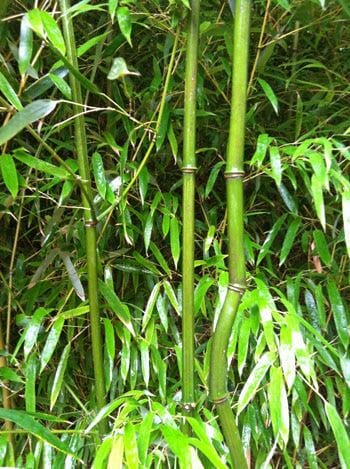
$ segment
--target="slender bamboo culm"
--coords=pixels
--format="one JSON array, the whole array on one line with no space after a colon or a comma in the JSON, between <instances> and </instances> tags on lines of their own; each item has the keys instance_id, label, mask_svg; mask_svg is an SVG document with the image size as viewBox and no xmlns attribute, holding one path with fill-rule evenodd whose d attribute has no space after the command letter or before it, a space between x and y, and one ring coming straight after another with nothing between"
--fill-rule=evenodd
<instances>
[{"instance_id":1,"label":"slender bamboo culm","mask_svg":"<svg viewBox=\"0 0 350 469\"><path fill-rule=\"evenodd\" d=\"M192 0L188 23L186 53L185 93L184 97L184 138L183 161L183 238L182 274L183 298L182 321L183 346L182 355L182 390L183 408L186 415L190 415L195 406L194 383L194 212L196 157L195 153L196 141L196 97L199 25L200 0ZM188 427L185 423L183 431L190 432Z\"/></svg>"},{"instance_id":2,"label":"slender bamboo culm","mask_svg":"<svg viewBox=\"0 0 350 469\"><path fill-rule=\"evenodd\" d=\"M90 319L92 350L95 380L96 397L97 407L100 408L105 405L105 389L102 346L99 303L98 298L98 269L97 254L96 231L96 217L93 208L90 203L92 199L92 194L86 135L85 128L85 120L83 115L81 115L81 106L83 102L81 88L79 81L70 73L70 82L72 90L72 98L74 102L73 111L76 116L74 122L77 161L78 163L80 176L84 185L84 189L81 196L84 209L84 215L86 239L87 268L88 280L88 295L90 311ZM70 7L70 0L60 0L60 6L62 15L63 29L67 51L67 58L74 68L78 69L76 46L72 21L68 11ZM103 420L100 426L101 433L106 433L106 424Z\"/></svg>"},{"instance_id":3,"label":"slender bamboo culm","mask_svg":"<svg viewBox=\"0 0 350 469\"><path fill-rule=\"evenodd\" d=\"M233 47L232 82L231 111L229 137L225 175L227 195L229 285L223 307L220 313L214 333L212 345L209 382L209 388L211 400L215 405L224 437L229 448L234 468L247 469L247 463L239 433L235 422L235 418L230 405L227 387L227 350L228 344L241 296L245 289L245 276L243 208L243 177L244 143L247 85L248 52L249 44L249 29L251 0L235 0L235 11Z\"/></svg>"}]
</instances>

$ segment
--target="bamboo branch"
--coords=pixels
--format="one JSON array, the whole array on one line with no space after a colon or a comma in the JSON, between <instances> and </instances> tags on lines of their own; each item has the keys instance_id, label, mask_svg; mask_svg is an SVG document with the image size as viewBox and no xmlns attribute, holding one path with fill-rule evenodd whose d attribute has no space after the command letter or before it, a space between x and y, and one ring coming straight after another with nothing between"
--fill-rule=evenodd
<instances>
[{"instance_id":1,"label":"bamboo branch","mask_svg":"<svg viewBox=\"0 0 350 469\"><path fill-rule=\"evenodd\" d=\"M244 140L247 86L248 47L249 43L250 0L236 0L234 33L232 77L231 116L226 169L225 173L227 192L228 251L229 285L224 304L219 316L213 338L211 356L209 383L210 396L216 407L223 433L231 455L234 468L247 469L247 463L233 413L228 400L227 383L227 348L237 310L245 287L244 233L243 216L243 178Z\"/></svg>"},{"instance_id":2,"label":"bamboo branch","mask_svg":"<svg viewBox=\"0 0 350 469\"><path fill-rule=\"evenodd\" d=\"M80 114L74 121L77 160L84 190L82 190L82 202L85 209L84 213L86 240L88 283L88 294L90 310L91 338L95 380L96 396L97 406L100 410L105 404L105 389L103 359L99 304L98 297L98 269L96 235L96 221L90 205L92 198L92 194L87 146L87 141L84 116ZM60 5L62 13L63 29L66 44L68 60L74 68L78 70L77 54L73 26L71 18L68 14L68 10L70 7L70 0L60 0ZM70 73L70 82L72 90L72 97L74 102L73 109L73 114L79 114L80 107L83 103L81 88L79 81ZM100 432L105 433L107 429L105 421L102 421L100 425Z\"/></svg>"}]
</instances>

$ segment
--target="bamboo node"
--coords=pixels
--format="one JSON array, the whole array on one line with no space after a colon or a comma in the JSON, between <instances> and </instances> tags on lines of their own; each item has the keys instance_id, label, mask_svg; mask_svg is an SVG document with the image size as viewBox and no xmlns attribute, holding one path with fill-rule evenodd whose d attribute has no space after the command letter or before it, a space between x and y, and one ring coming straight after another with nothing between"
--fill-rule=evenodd
<instances>
[{"instance_id":1,"label":"bamboo node","mask_svg":"<svg viewBox=\"0 0 350 469\"><path fill-rule=\"evenodd\" d=\"M217 398L213 398L211 399L214 405L218 405L222 404L228 400L228 395L226 394L225 396Z\"/></svg>"},{"instance_id":2,"label":"bamboo node","mask_svg":"<svg viewBox=\"0 0 350 469\"><path fill-rule=\"evenodd\" d=\"M95 227L98 223L98 221L96 220L90 219L92 220L86 220L84 223L86 228L88 228Z\"/></svg>"},{"instance_id":3,"label":"bamboo node","mask_svg":"<svg viewBox=\"0 0 350 469\"><path fill-rule=\"evenodd\" d=\"M192 411L196 408L196 403L192 402L186 402L188 403L183 403L182 405L184 412L190 413Z\"/></svg>"},{"instance_id":4,"label":"bamboo node","mask_svg":"<svg viewBox=\"0 0 350 469\"><path fill-rule=\"evenodd\" d=\"M243 295L246 289L247 289L246 285L241 284L237 283L229 283L228 288L230 290L234 292L236 292L242 295Z\"/></svg>"},{"instance_id":5,"label":"bamboo node","mask_svg":"<svg viewBox=\"0 0 350 469\"><path fill-rule=\"evenodd\" d=\"M237 170L239 169L232 171L225 171L224 176L227 179L236 179L243 178L245 174L246 173L242 170Z\"/></svg>"},{"instance_id":6,"label":"bamboo node","mask_svg":"<svg viewBox=\"0 0 350 469\"><path fill-rule=\"evenodd\" d=\"M185 166L181 168L182 173L187 174L192 174L196 172L197 171L197 167L193 166Z\"/></svg>"}]
</instances>

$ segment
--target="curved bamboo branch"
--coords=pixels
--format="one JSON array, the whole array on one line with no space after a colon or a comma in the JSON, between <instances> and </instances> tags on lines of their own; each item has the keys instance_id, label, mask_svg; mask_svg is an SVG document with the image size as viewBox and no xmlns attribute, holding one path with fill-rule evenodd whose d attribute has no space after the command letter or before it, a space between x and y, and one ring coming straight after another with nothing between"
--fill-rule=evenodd
<instances>
[{"instance_id":1,"label":"curved bamboo branch","mask_svg":"<svg viewBox=\"0 0 350 469\"><path fill-rule=\"evenodd\" d=\"M188 26L187 38L184 106L184 139L183 162L183 238L182 275L183 297L182 320L183 347L182 356L182 394L184 411L189 415L195 406L194 385L194 214L196 157L195 153L196 141L196 98L198 55L199 23L200 0L192 0ZM188 433L189 429L185 424L184 429Z\"/></svg>"},{"instance_id":2,"label":"curved bamboo branch","mask_svg":"<svg viewBox=\"0 0 350 469\"><path fill-rule=\"evenodd\" d=\"M228 399L227 384L227 348L237 310L245 287L244 233L243 216L243 178L244 140L246 105L249 32L250 11L251 5L250 0L236 0L234 32L231 113L229 138L225 176L226 180L227 200L229 285L224 304L219 316L213 338L211 356L209 384L210 396L216 407L223 433L231 455L234 468L246 469L247 465L240 437Z\"/></svg>"}]
</instances>

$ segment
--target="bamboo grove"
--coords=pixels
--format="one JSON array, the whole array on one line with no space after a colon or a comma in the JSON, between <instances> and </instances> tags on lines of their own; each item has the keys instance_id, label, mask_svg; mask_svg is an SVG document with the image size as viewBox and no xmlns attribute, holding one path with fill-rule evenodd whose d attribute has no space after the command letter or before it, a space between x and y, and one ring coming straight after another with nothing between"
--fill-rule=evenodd
<instances>
[{"instance_id":1,"label":"bamboo grove","mask_svg":"<svg viewBox=\"0 0 350 469\"><path fill-rule=\"evenodd\" d=\"M349 288L350 218L348 76L350 8L344 0L239 0L214 3L204 0L83 0L0 1L0 275L2 286L0 290L0 467L49 468L240 468L349 468L350 361L349 356Z\"/></svg>"}]
</instances>

